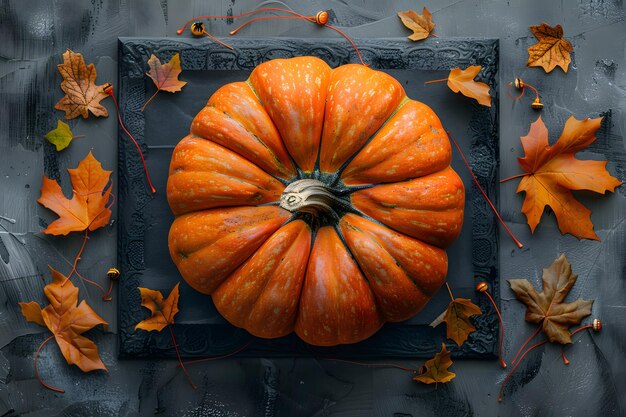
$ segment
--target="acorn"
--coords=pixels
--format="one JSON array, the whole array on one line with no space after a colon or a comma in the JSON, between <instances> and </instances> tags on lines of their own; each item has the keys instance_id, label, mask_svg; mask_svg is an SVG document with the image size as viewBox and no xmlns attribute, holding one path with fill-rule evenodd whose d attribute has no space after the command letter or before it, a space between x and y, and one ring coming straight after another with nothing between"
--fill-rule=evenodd
<instances>
[{"instance_id":1,"label":"acorn","mask_svg":"<svg viewBox=\"0 0 626 417\"><path fill-rule=\"evenodd\" d=\"M543 103L540 102L540 98L537 96L531 105L531 108L535 110L540 110L544 107Z\"/></svg>"},{"instance_id":2,"label":"acorn","mask_svg":"<svg viewBox=\"0 0 626 417\"><path fill-rule=\"evenodd\" d=\"M197 22L192 23L190 27L190 29L191 33L195 36L202 36L205 32L205 27L204 23L200 21L195 21Z\"/></svg>"},{"instance_id":3,"label":"acorn","mask_svg":"<svg viewBox=\"0 0 626 417\"><path fill-rule=\"evenodd\" d=\"M119 280L121 274L118 268L115 267L111 267L107 272L107 276L110 280L115 281Z\"/></svg>"}]
</instances>

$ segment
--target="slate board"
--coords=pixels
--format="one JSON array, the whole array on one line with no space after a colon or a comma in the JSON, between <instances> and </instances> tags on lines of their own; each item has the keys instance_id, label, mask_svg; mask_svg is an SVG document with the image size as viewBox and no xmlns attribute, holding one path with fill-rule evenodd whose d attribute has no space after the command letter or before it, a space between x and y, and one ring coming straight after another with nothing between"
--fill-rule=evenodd
<instances>
[{"instance_id":1,"label":"slate board","mask_svg":"<svg viewBox=\"0 0 626 417\"><path fill-rule=\"evenodd\" d=\"M447 291L441 290L418 316L403 323L387 324L371 338L357 344L322 348L308 345L294 335L272 340L259 339L225 321L215 309L209 297L198 293L185 284L169 256L166 237L173 218L167 204L165 190L171 152L178 141L188 133L191 120L217 88L229 82L245 80L256 65L273 58L312 55L322 58L332 66L358 62L354 51L346 41L333 39L228 38L234 50L228 50L204 38L119 38L119 100L121 116L126 126L140 143L158 193L150 196L137 151L119 128L118 194L119 200L118 255L122 278L118 289L120 357L176 357L169 333L134 331L134 326L149 314L141 307L138 287L145 286L167 293L181 280L180 311L173 327L183 357L204 357L231 353L245 347L237 356L267 357L276 356L360 357L365 358L398 357L431 357L438 351L445 336L445 325L433 329L427 325L450 303ZM454 135L468 158L476 176L494 204L498 205L498 39L455 39L431 38L416 44L404 39L356 39L365 60L373 68L388 72L402 82L409 97L422 101L433 108L447 129ZM498 260L498 227L495 217L473 183L457 152L453 147L453 167L462 178L467 189L466 218L459 240L448 249L449 265L448 281L457 297L471 298L485 313L474 320L477 329L460 348L448 341L453 357L474 358L496 358L499 329L497 317L487 299L473 291L477 282L487 281L495 298L499 301ZM477 105L474 101L453 93L442 83L424 86L423 81L447 77L450 68L481 64L483 68L477 79L490 85L493 101L492 108ZM183 72L181 78L189 82L179 94L160 92L143 113L139 109L154 90L153 82L145 75L148 59L154 52L163 63L180 51Z\"/></svg>"}]
</instances>

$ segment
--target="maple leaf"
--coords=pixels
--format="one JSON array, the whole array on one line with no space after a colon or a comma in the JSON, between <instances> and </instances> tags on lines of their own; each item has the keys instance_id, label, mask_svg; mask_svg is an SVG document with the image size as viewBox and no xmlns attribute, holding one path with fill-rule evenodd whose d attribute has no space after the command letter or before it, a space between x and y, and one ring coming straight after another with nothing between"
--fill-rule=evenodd
<instances>
[{"instance_id":1,"label":"maple leaf","mask_svg":"<svg viewBox=\"0 0 626 417\"><path fill-rule=\"evenodd\" d=\"M435 24L432 19L432 15L425 6L420 16L416 11L410 10L403 12L398 12L398 15L404 25L414 33L408 37L408 38L414 41L422 40L428 37L435 28Z\"/></svg>"},{"instance_id":2,"label":"maple leaf","mask_svg":"<svg viewBox=\"0 0 626 417\"><path fill-rule=\"evenodd\" d=\"M94 342L81 334L98 325L108 325L84 300L78 305L78 288L62 274L49 266L53 281L44 287L44 292L50 304L43 309L35 302L19 303L22 313L27 320L46 327L52 332L61 352L68 363L78 366L83 372L87 372L100 369L106 370L106 367L99 357L98 349Z\"/></svg>"},{"instance_id":3,"label":"maple leaf","mask_svg":"<svg viewBox=\"0 0 626 417\"><path fill-rule=\"evenodd\" d=\"M103 170L99 161L90 153L81 161L76 169L67 169L70 175L73 191L73 196L71 200L66 198L57 182L44 176L40 197L37 201L44 206L58 214L59 218L52 222L43 232L47 234L58 235L66 235L73 231L95 230L108 224L112 212L107 205L111 191L109 180L112 171Z\"/></svg>"},{"instance_id":4,"label":"maple leaf","mask_svg":"<svg viewBox=\"0 0 626 417\"><path fill-rule=\"evenodd\" d=\"M540 324L549 341L564 344L571 343L570 327L581 322L583 318L591 314L592 301L584 300L580 298L573 302L568 303L564 301L577 279L577 275L572 274L571 265L563 254L551 264L551 266L543 270L542 281L543 291L539 294L527 279L512 279L508 281L517 298L527 306L525 318L528 322Z\"/></svg>"},{"instance_id":5,"label":"maple leaf","mask_svg":"<svg viewBox=\"0 0 626 417\"><path fill-rule=\"evenodd\" d=\"M426 361L425 364L426 371L423 373L413 378L416 381L428 384L439 383L447 383L456 377L456 374L447 370L453 363L450 357L450 353L443 342L442 344L442 349L440 352L435 354L434 358Z\"/></svg>"},{"instance_id":6,"label":"maple leaf","mask_svg":"<svg viewBox=\"0 0 626 417\"><path fill-rule=\"evenodd\" d=\"M566 74L571 60L570 54L573 50L571 43L563 38L563 30L560 24L553 27L543 22L541 25L529 27L531 31L535 36L539 42L533 45L528 48L529 58L527 64L528 67L538 66L543 68L547 74L557 66L561 67Z\"/></svg>"},{"instance_id":7,"label":"maple leaf","mask_svg":"<svg viewBox=\"0 0 626 417\"><path fill-rule=\"evenodd\" d=\"M181 69L180 58L179 53L175 53L167 64L162 64L158 58L153 53L148 61L149 70L147 74L153 81L157 89L155 93L146 101L142 108L142 112L148 103L154 98L159 91L165 91L173 93L180 91L187 82L178 80L178 77L182 70Z\"/></svg>"},{"instance_id":8,"label":"maple leaf","mask_svg":"<svg viewBox=\"0 0 626 417\"><path fill-rule=\"evenodd\" d=\"M168 325L174 323L174 317L178 312L179 286L178 282L165 300L160 291L144 288L139 288L142 300L141 305L149 309L152 314L150 317L140 322L135 326L135 330L140 329L148 331L160 331Z\"/></svg>"},{"instance_id":9,"label":"maple leaf","mask_svg":"<svg viewBox=\"0 0 626 417\"><path fill-rule=\"evenodd\" d=\"M100 101L109 96L103 91L106 85L96 85L95 81L97 74L96 68L93 64L85 65L82 54L74 52L68 49L63 55L64 63L57 66L63 78L60 87L67 94L56 103L55 109L65 111L65 118L69 120L81 116L87 119L89 111L97 117L104 116L108 116L108 112L106 108L100 104Z\"/></svg>"},{"instance_id":10,"label":"maple leaf","mask_svg":"<svg viewBox=\"0 0 626 417\"><path fill-rule=\"evenodd\" d=\"M68 124L67 124L60 120L58 120L56 128L47 133L44 137L51 143L55 146L57 151L60 151L68 147L73 139L76 138L73 134Z\"/></svg>"},{"instance_id":11,"label":"maple leaf","mask_svg":"<svg viewBox=\"0 0 626 417\"><path fill-rule=\"evenodd\" d=\"M474 81L474 79L483 68L480 66L470 66L463 70L456 68L452 69L448 77L447 85L453 92L457 93L459 92L465 96L474 99L481 105L491 107L491 97L488 92L490 88L486 83Z\"/></svg>"},{"instance_id":12,"label":"maple leaf","mask_svg":"<svg viewBox=\"0 0 626 417\"><path fill-rule=\"evenodd\" d=\"M528 223L533 233L540 220L546 205L550 206L555 213L561 233L569 233L577 237L597 240L590 217L591 212L574 198L571 190L588 190L603 194L607 191L612 191L622 183L610 175L606 169L607 161L580 160L575 158L574 154L582 150L595 141L595 133L600 126L602 118L578 120L571 116L567 121L560 137L554 145L549 146L547 129L540 116L531 126L528 135L520 138L526 155L517 161L526 174L518 175L523 177L516 192L526 192L522 212L526 215Z\"/></svg>"},{"instance_id":13,"label":"maple leaf","mask_svg":"<svg viewBox=\"0 0 626 417\"><path fill-rule=\"evenodd\" d=\"M481 315L482 313L479 307L474 304L470 299L460 298L455 298L449 305L445 312L443 320L446 322L446 332L447 338L452 339L460 347L467 339L469 335L476 330L476 329L470 321L470 317L476 315Z\"/></svg>"}]
</instances>

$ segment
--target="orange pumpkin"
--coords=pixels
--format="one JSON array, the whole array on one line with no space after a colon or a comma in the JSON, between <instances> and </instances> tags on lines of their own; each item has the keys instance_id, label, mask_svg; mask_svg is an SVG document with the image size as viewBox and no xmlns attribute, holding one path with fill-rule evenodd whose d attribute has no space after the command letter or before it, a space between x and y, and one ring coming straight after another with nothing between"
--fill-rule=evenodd
<instances>
[{"instance_id":1,"label":"orange pumpkin","mask_svg":"<svg viewBox=\"0 0 626 417\"><path fill-rule=\"evenodd\" d=\"M176 217L169 234L170 254L186 282L198 291L211 295L216 308L229 322L262 338L276 338L295 331L306 343L325 346L358 342L374 334L384 323L406 320L419 312L444 282L447 271L447 256L444 248L456 239L461 230L465 198L463 183L450 166L451 150L447 135L435 113L426 105L407 98L400 83L388 74L352 64L333 69L314 56L272 60L256 67L247 81L228 84L216 91L192 122L190 134L177 145L172 157L167 188L168 201Z\"/></svg>"}]
</instances>

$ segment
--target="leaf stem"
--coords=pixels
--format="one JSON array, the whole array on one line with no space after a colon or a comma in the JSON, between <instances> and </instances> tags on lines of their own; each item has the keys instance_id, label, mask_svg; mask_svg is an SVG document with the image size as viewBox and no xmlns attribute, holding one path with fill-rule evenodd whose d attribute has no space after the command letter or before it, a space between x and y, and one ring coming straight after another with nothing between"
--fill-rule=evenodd
<instances>
[{"instance_id":1,"label":"leaf stem","mask_svg":"<svg viewBox=\"0 0 626 417\"><path fill-rule=\"evenodd\" d=\"M454 144L460 154L463 162L471 175L474 182L477 187L483 196L502 225L519 248L523 248L523 244L514 236L512 232L501 217L497 210L478 181L463 153L460 147L454 138L448 130L447 132L448 136Z\"/></svg>"},{"instance_id":2,"label":"leaf stem","mask_svg":"<svg viewBox=\"0 0 626 417\"><path fill-rule=\"evenodd\" d=\"M75 271L76 273L77 271L77 265L80 259L86 245L86 243L88 239L88 227L85 231L83 241L78 253L77 254L74 260L72 269L66 278L66 280L60 286L64 286L71 278Z\"/></svg>"},{"instance_id":3,"label":"leaf stem","mask_svg":"<svg viewBox=\"0 0 626 417\"><path fill-rule=\"evenodd\" d=\"M84 135L76 135L74 136L73 134L72 139L83 138L86 136Z\"/></svg>"},{"instance_id":4,"label":"leaf stem","mask_svg":"<svg viewBox=\"0 0 626 417\"><path fill-rule=\"evenodd\" d=\"M523 174L519 174L508 177L500 180L500 183L506 182L513 179L524 177L530 175L529 173L521 173Z\"/></svg>"},{"instance_id":5,"label":"leaf stem","mask_svg":"<svg viewBox=\"0 0 626 417\"><path fill-rule=\"evenodd\" d=\"M447 290L451 299L451 301L455 301L455 299L452 293L449 285L447 281L446 280L445 284L447 288Z\"/></svg>"},{"instance_id":6,"label":"leaf stem","mask_svg":"<svg viewBox=\"0 0 626 417\"><path fill-rule=\"evenodd\" d=\"M448 81L448 78L445 78L441 79L433 80L425 82L424 81L424 85L426 85L428 84L441 82Z\"/></svg>"},{"instance_id":7,"label":"leaf stem","mask_svg":"<svg viewBox=\"0 0 626 417\"><path fill-rule=\"evenodd\" d=\"M53 334L42 342L38 348L35 354L34 361L34 370L37 378L41 385L50 390L61 393L64 393L65 391L61 389L53 387L47 384L42 380L37 367L37 362L40 350L53 338L55 337L54 334Z\"/></svg>"},{"instance_id":8,"label":"leaf stem","mask_svg":"<svg viewBox=\"0 0 626 417\"><path fill-rule=\"evenodd\" d=\"M148 104L148 103L152 101L153 98L157 95L160 90L158 87L157 89L153 95L145 102L141 109L141 112L143 112Z\"/></svg>"}]
</instances>

